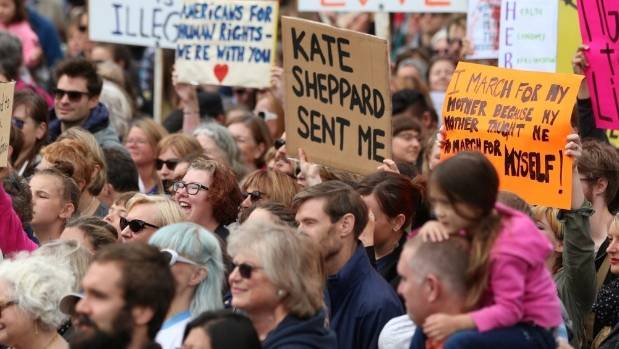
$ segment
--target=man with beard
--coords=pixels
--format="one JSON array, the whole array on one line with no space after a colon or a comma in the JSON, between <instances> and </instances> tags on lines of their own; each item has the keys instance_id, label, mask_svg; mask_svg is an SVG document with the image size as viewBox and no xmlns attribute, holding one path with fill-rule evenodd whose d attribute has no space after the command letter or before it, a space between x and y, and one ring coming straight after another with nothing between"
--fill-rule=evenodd
<instances>
[{"instance_id":1,"label":"man with beard","mask_svg":"<svg viewBox=\"0 0 619 349\"><path fill-rule=\"evenodd\" d=\"M157 248L146 244L130 243L126 244L115 244L104 247L96 255L82 281L83 297L75 306L75 320L76 332L70 342L71 349L95 349L100 348L135 349L160 348L154 339L164 320L171 301L174 295L174 280L167 261Z\"/></svg>"},{"instance_id":2,"label":"man with beard","mask_svg":"<svg viewBox=\"0 0 619 349\"><path fill-rule=\"evenodd\" d=\"M296 210L296 219L300 231L308 235L320 245L328 277L325 301L329 309L331 327L337 334L339 348L377 348L379 332L391 318L404 314L404 309L394 290L372 266L363 246L358 239L368 221L368 209L360 195L350 186L340 181L329 181L307 188L295 196L292 204Z\"/></svg>"}]
</instances>

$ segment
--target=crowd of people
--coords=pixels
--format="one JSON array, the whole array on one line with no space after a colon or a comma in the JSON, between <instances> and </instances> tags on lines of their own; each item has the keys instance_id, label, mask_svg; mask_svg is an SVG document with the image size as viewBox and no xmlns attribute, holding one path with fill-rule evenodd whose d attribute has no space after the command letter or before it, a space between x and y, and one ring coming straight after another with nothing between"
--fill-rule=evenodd
<instances>
[{"instance_id":1,"label":"crowd of people","mask_svg":"<svg viewBox=\"0 0 619 349\"><path fill-rule=\"evenodd\" d=\"M447 88L457 62L467 54L466 16L447 14L391 14L392 156L367 177L315 164L302 150L286 148L283 70L280 56L272 70L270 89L189 85L178 81L170 58L165 66L164 122L153 120L153 49L94 42L88 38L88 6L79 0L0 0L0 82L16 81L7 166L0 169L0 249L4 258L0 263L0 346L23 349L106 348L220 349L224 348L453 349L473 348L540 349L611 349L619 346L619 167L619 153L595 124L587 83L582 83L572 121L574 132L565 139L565 154L574 160L570 210L530 205L514 193L499 191L499 176L490 162L479 153L463 152L440 162L440 151L447 135L440 129L440 96ZM373 17L368 14L347 15L298 13L295 0L280 0L282 14L303 17L373 34ZM582 47L573 58L574 73L582 74L589 67Z\"/></svg>"}]
</instances>

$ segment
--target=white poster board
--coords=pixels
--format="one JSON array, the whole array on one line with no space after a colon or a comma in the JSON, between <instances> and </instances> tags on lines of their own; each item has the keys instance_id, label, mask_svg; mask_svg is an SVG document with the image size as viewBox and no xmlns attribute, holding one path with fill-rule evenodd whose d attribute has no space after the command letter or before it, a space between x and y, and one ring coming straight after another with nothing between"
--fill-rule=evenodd
<instances>
[{"instance_id":1,"label":"white poster board","mask_svg":"<svg viewBox=\"0 0 619 349\"><path fill-rule=\"evenodd\" d=\"M299 11L305 11L318 12L325 11L329 12L333 11L342 12L422 12L467 13L467 0L299 0L298 7Z\"/></svg>"},{"instance_id":2,"label":"white poster board","mask_svg":"<svg viewBox=\"0 0 619 349\"><path fill-rule=\"evenodd\" d=\"M92 41L116 43L150 47L175 48L175 43L177 36L177 23L182 6L181 0L90 0L89 5L89 36Z\"/></svg>"},{"instance_id":3,"label":"white poster board","mask_svg":"<svg viewBox=\"0 0 619 349\"><path fill-rule=\"evenodd\" d=\"M503 0L501 6L500 42L499 49L499 67L536 71L555 72L557 59L558 1L541 0Z\"/></svg>"},{"instance_id":4,"label":"white poster board","mask_svg":"<svg viewBox=\"0 0 619 349\"><path fill-rule=\"evenodd\" d=\"M467 35L471 44L473 53L466 58L470 59L494 59L498 58L499 52L499 33L500 11L501 0L469 0L467 19Z\"/></svg>"},{"instance_id":5,"label":"white poster board","mask_svg":"<svg viewBox=\"0 0 619 349\"><path fill-rule=\"evenodd\" d=\"M262 88L270 86L271 67L275 59L276 51L278 12L278 1L246 0L185 0L178 28L179 34L176 47L176 69L179 81L194 84L208 84Z\"/></svg>"}]
</instances>

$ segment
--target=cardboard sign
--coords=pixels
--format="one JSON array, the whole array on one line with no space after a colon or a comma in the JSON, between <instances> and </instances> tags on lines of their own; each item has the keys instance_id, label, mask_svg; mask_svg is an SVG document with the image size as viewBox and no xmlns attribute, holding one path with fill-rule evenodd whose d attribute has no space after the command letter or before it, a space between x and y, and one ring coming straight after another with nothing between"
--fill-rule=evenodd
<instances>
[{"instance_id":1,"label":"cardboard sign","mask_svg":"<svg viewBox=\"0 0 619 349\"><path fill-rule=\"evenodd\" d=\"M556 72L557 29L558 1L525 0L502 0L501 7L500 41L499 50L499 67L537 71Z\"/></svg>"},{"instance_id":2,"label":"cardboard sign","mask_svg":"<svg viewBox=\"0 0 619 349\"><path fill-rule=\"evenodd\" d=\"M467 25L467 34L471 43L473 52L467 59L494 59L498 58L499 52L499 33L500 11L501 0L469 0L468 4Z\"/></svg>"},{"instance_id":3,"label":"cardboard sign","mask_svg":"<svg viewBox=\"0 0 619 349\"><path fill-rule=\"evenodd\" d=\"M331 12L335 11L354 12L425 12L423 13L432 12L455 13L460 12L464 13L468 10L466 1L460 0L299 0L298 7L299 11L308 11L317 12L326 11Z\"/></svg>"},{"instance_id":4,"label":"cardboard sign","mask_svg":"<svg viewBox=\"0 0 619 349\"><path fill-rule=\"evenodd\" d=\"M582 43L578 21L577 5L577 0L559 0L558 21L557 59L557 72L568 73L572 73L572 59L577 49Z\"/></svg>"},{"instance_id":5,"label":"cardboard sign","mask_svg":"<svg viewBox=\"0 0 619 349\"><path fill-rule=\"evenodd\" d=\"M181 20L178 27L179 33L176 50L176 69L179 81L195 84L207 84L261 88L270 86L271 69L276 55L277 26L278 16L278 1L223 0L185 0Z\"/></svg>"},{"instance_id":6,"label":"cardboard sign","mask_svg":"<svg viewBox=\"0 0 619 349\"><path fill-rule=\"evenodd\" d=\"M597 127L608 129L619 129L619 85L619 45L618 41L619 37L619 1L600 0L598 1L580 1L578 5L581 32L584 45L589 45L589 50L584 53L590 66L585 72L590 93Z\"/></svg>"},{"instance_id":7,"label":"cardboard sign","mask_svg":"<svg viewBox=\"0 0 619 349\"><path fill-rule=\"evenodd\" d=\"M567 134L571 132L570 118L582 76L570 74L558 74L518 71L468 63L460 62L455 71L447 91L443 108L443 120L447 133L447 145L442 149L441 159L465 150L480 151L493 163L501 179L501 189L517 193L530 204L567 208L571 207L572 160L564 155Z\"/></svg>"},{"instance_id":8,"label":"cardboard sign","mask_svg":"<svg viewBox=\"0 0 619 349\"><path fill-rule=\"evenodd\" d=\"M89 38L94 41L152 47L175 48L175 41L177 37L177 22L180 17L181 4L180 0L98 0L89 2Z\"/></svg>"},{"instance_id":9,"label":"cardboard sign","mask_svg":"<svg viewBox=\"0 0 619 349\"><path fill-rule=\"evenodd\" d=\"M15 86L15 82L10 82L6 83L0 83L0 168L6 167L8 164L8 152L10 137L14 90Z\"/></svg>"},{"instance_id":10,"label":"cardboard sign","mask_svg":"<svg viewBox=\"0 0 619 349\"><path fill-rule=\"evenodd\" d=\"M369 35L340 29L314 22L282 16L282 40L284 60L285 86L286 143L288 154L295 155L299 147L304 149L310 161L332 167L365 175L374 172L384 159L391 157L391 110L389 80L388 41Z\"/></svg>"}]
</instances>

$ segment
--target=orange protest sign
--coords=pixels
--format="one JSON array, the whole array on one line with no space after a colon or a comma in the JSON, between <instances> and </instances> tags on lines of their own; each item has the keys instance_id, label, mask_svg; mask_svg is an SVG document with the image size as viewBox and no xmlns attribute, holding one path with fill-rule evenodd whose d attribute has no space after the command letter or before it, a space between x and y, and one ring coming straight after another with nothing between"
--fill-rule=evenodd
<instances>
[{"instance_id":1,"label":"orange protest sign","mask_svg":"<svg viewBox=\"0 0 619 349\"><path fill-rule=\"evenodd\" d=\"M480 151L493 163L501 179L501 189L517 193L530 204L562 208L571 208L572 160L565 156L564 149L567 135L571 133L570 118L582 76L569 74L531 72L505 69L469 63L460 62L449 85L443 106L443 120L447 134L447 141L442 151L441 158L446 158L460 151Z\"/></svg>"}]
</instances>

